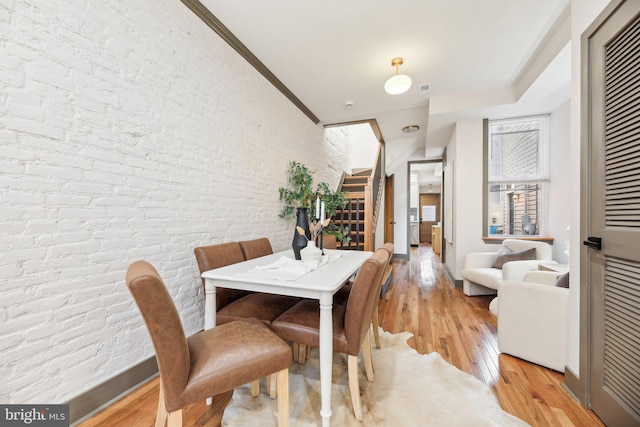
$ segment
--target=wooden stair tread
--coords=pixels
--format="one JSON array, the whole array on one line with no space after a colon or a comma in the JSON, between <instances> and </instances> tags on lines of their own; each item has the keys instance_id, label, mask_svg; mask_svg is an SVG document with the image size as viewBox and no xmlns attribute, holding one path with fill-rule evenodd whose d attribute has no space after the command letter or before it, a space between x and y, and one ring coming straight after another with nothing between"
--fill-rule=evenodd
<instances>
[{"instance_id":1,"label":"wooden stair tread","mask_svg":"<svg viewBox=\"0 0 640 427\"><path fill-rule=\"evenodd\" d=\"M364 199L364 192L345 192L345 197L348 199Z\"/></svg>"},{"instance_id":2,"label":"wooden stair tread","mask_svg":"<svg viewBox=\"0 0 640 427\"><path fill-rule=\"evenodd\" d=\"M358 184L363 185L367 184L368 180L368 178L360 177L345 177L344 182L343 180L343 185L352 184Z\"/></svg>"},{"instance_id":3,"label":"wooden stair tread","mask_svg":"<svg viewBox=\"0 0 640 427\"><path fill-rule=\"evenodd\" d=\"M350 176L356 176L360 177L365 176L371 176L373 169L366 169L353 174Z\"/></svg>"}]
</instances>

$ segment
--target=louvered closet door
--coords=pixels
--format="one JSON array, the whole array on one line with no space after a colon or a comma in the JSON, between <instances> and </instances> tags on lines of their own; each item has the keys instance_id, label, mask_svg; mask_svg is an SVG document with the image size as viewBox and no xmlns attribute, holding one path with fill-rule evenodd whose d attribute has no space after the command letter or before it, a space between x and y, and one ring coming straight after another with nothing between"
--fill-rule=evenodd
<instances>
[{"instance_id":1,"label":"louvered closet door","mask_svg":"<svg viewBox=\"0 0 640 427\"><path fill-rule=\"evenodd\" d=\"M590 291L590 396L592 409L609 426L640 426L640 17L640 0L622 2L599 29L588 39L589 61L588 72L589 96L590 166L591 190L589 236L602 237L602 250L588 249L588 284Z\"/></svg>"}]
</instances>

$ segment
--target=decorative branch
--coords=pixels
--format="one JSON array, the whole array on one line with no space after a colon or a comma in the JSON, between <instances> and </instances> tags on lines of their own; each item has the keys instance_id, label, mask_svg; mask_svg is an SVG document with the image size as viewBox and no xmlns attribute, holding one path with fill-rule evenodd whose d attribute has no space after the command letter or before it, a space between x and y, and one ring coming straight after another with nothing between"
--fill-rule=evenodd
<instances>
[{"instance_id":1,"label":"decorative branch","mask_svg":"<svg viewBox=\"0 0 640 427\"><path fill-rule=\"evenodd\" d=\"M309 227L311 234L312 238L306 240L313 240L315 241L317 237L321 234L323 228L327 227L330 223L332 219L328 218L323 222L318 221L314 222L310 222ZM296 225L296 229L298 233L306 238L305 231L302 227Z\"/></svg>"}]
</instances>

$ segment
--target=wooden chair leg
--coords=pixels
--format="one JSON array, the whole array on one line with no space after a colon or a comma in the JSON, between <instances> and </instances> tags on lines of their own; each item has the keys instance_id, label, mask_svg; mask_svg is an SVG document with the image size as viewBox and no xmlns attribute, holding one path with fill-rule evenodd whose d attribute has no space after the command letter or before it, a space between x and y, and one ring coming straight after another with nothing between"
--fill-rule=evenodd
<instances>
[{"instance_id":1,"label":"wooden chair leg","mask_svg":"<svg viewBox=\"0 0 640 427\"><path fill-rule=\"evenodd\" d=\"M269 395L271 399L276 399L278 394L277 393L277 373L268 376L267 379L267 388Z\"/></svg>"},{"instance_id":2,"label":"wooden chair leg","mask_svg":"<svg viewBox=\"0 0 640 427\"><path fill-rule=\"evenodd\" d=\"M278 427L289 427L289 390L288 373L288 369L284 369L275 374L277 376L276 380L277 384L278 406Z\"/></svg>"},{"instance_id":3,"label":"wooden chair leg","mask_svg":"<svg viewBox=\"0 0 640 427\"><path fill-rule=\"evenodd\" d=\"M170 413L168 415L167 427L182 427L182 409L178 410Z\"/></svg>"},{"instance_id":4,"label":"wooden chair leg","mask_svg":"<svg viewBox=\"0 0 640 427\"><path fill-rule=\"evenodd\" d=\"M300 344L294 342L293 345L293 359L294 361L298 361L299 355L299 350Z\"/></svg>"},{"instance_id":5,"label":"wooden chair leg","mask_svg":"<svg viewBox=\"0 0 640 427\"><path fill-rule=\"evenodd\" d=\"M378 311L377 306L374 310L372 318L372 327L376 348L380 349L381 347L379 335L379 326Z\"/></svg>"},{"instance_id":6,"label":"wooden chair leg","mask_svg":"<svg viewBox=\"0 0 640 427\"><path fill-rule=\"evenodd\" d=\"M214 414L207 421L207 425L213 427L222 427L222 419L226 408L230 402L232 398L234 390L233 389L226 392L220 394L213 397L212 407L207 412Z\"/></svg>"},{"instance_id":7,"label":"wooden chair leg","mask_svg":"<svg viewBox=\"0 0 640 427\"><path fill-rule=\"evenodd\" d=\"M362 349L365 367L367 378L369 382L374 382L374 373L372 357L372 348L370 334L366 333L361 347Z\"/></svg>"},{"instance_id":8,"label":"wooden chair leg","mask_svg":"<svg viewBox=\"0 0 640 427\"><path fill-rule=\"evenodd\" d=\"M167 420L167 412L165 404L164 395L163 384L161 379L160 381L159 400L157 413L155 427L164 427Z\"/></svg>"},{"instance_id":9,"label":"wooden chair leg","mask_svg":"<svg viewBox=\"0 0 640 427\"><path fill-rule=\"evenodd\" d=\"M252 397L256 397L259 396L260 390L259 384L259 380L255 380L251 382L251 393Z\"/></svg>"},{"instance_id":10,"label":"wooden chair leg","mask_svg":"<svg viewBox=\"0 0 640 427\"><path fill-rule=\"evenodd\" d=\"M348 355L348 368L349 386L352 403L355 417L359 421L363 421L363 416L360 395L358 375L358 357L356 356Z\"/></svg>"},{"instance_id":11,"label":"wooden chair leg","mask_svg":"<svg viewBox=\"0 0 640 427\"><path fill-rule=\"evenodd\" d=\"M304 364L307 358L306 353L308 348L309 347L303 344L300 344L299 346L298 359L298 363L300 364Z\"/></svg>"}]
</instances>

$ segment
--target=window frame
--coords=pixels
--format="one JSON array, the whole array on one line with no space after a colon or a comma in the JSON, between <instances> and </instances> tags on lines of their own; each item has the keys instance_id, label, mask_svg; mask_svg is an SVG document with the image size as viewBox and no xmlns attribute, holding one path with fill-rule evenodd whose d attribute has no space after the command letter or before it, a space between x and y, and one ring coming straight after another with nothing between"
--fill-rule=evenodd
<instances>
[{"instance_id":1,"label":"window frame","mask_svg":"<svg viewBox=\"0 0 640 427\"><path fill-rule=\"evenodd\" d=\"M548 222L548 208L549 186L550 182L549 159L550 115L537 115L496 120L483 119L483 226L482 237L487 240L495 239L500 241L506 238L524 238L543 239L547 232ZM529 122L539 122L538 155L538 172L535 176L505 177L490 177L490 163L492 131L492 126L515 124ZM491 234L490 229L492 222L490 199L491 186L505 184L538 184L540 193L537 223L537 233L531 235L525 234L522 230L518 233ZM503 220L503 226L508 225Z\"/></svg>"}]
</instances>

